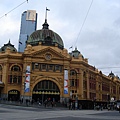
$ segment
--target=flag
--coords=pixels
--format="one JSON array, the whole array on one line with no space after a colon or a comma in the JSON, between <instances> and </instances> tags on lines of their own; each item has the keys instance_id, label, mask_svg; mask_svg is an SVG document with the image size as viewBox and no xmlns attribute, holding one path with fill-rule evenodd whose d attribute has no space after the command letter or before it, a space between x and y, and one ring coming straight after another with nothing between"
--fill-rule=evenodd
<instances>
[{"instance_id":1,"label":"flag","mask_svg":"<svg viewBox=\"0 0 120 120\"><path fill-rule=\"evenodd\" d=\"M69 49L73 48L73 47L72 45Z\"/></svg>"},{"instance_id":2,"label":"flag","mask_svg":"<svg viewBox=\"0 0 120 120\"><path fill-rule=\"evenodd\" d=\"M20 45L21 44L23 43L19 41Z\"/></svg>"},{"instance_id":3,"label":"flag","mask_svg":"<svg viewBox=\"0 0 120 120\"><path fill-rule=\"evenodd\" d=\"M46 8L46 11L50 11L51 10Z\"/></svg>"}]
</instances>

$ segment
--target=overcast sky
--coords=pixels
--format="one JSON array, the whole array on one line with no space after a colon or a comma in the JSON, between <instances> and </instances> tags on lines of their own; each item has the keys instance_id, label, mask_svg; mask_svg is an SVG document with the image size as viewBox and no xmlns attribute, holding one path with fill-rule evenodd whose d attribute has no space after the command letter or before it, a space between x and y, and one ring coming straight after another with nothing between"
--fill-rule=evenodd
<instances>
[{"instance_id":1,"label":"overcast sky","mask_svg":"<svg viewBox=\"0 0 120 120\"><path fill-rule=\"evenodd\" d=\"M46 7L50 9L48 13L48 20L49 28L60 35L64 43L64 47L68 49L69 52L73 49L69 49L73 44L74 49L76 46L78 49L85 58L88 58L88 61L90 65L94 66L100 70L105 74L107 75L112 71L116 75L120 76L120 52L119 54L120 48L120 0L92 0L78 0L29 0L28 4L27 2L23 4L14 10L12 11L11 10L19 5L26 0L2 0L0 3L0 47L9 42L9 38L11 42L18 50L18 42L20 30L21 19L21 15L24 11L29 10L36 10L38 14L38 18L37 29L41 29L45 19L45 11ZM92 5L89 12L88 11L88 10L90 6L92 2ZM5 17L4 15L7 13L8 13ZM82 26L84 22L84 26L82 28ZM10 13L7 12L11 11Z\"/></svg>"}]
</instances>

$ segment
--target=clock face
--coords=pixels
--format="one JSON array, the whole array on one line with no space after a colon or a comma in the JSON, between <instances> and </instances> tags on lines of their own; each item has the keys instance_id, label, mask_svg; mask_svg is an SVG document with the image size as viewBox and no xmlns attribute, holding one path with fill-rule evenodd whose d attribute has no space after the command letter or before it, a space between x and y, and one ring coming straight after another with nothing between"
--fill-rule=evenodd
<instances>
[{"instance_id":1,"label":"clock face","mask_svg":"<svg viewBox=\"0 0 120 120\"><path fill-rule=\"evenodd\" d=\"M45 59L47 60L51 60L51 55L50 54L46 54Z\"/></svg>"}]
</instances>

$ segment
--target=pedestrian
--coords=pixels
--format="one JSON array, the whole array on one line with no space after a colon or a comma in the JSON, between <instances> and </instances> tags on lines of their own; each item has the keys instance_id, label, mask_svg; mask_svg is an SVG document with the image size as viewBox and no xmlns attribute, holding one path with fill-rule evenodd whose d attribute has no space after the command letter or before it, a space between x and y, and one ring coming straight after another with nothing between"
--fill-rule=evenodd
<instances>
[{"instance_id":1,"label":"pedestrian","mask_svg":"<svg viewBox=\"0 0 120 120\"><path fill-rule=\"evenodd\" d=\"M118 110L120 114L120 104Z\"/></svg>"},{"instance_id":2,"label":"pedestrian","mask_svg":"<svg viewBox=\"0 0 120 120\"><path fill-rule=\"evenodd\" d=\"M73 103L71 102L70 107L71 111L73 108Z\"/></svg>"},{"instance_id":3,"label":"pedestrian","mask_svg":"<svg viewBox=\"0 0 120 120\"><path fill-rule=\"evenodd\" d=\"M71 108L71 103L69 101L69 111Z\"/></svg>"},{"instance_id":4,"label":"pedestrian","mask_svg":"<svg viewBox=\"0 0 120 120\"><path fill-rule=\"evenodd\" d=\"M80 110L82 109L82 105L80 103L78 106L79 111Z\"/></svg>"},{"instance_id":5,"label":"pedestrian","mask_svg":"<svg viewBox=\"0 0 120 120\"><path fill-rule=\"evenodd\" d=\"M48 102L47 98L44 102L44 103L45 108Z\"/></svg>"},{"instance_id":6,"label":"pedestrian","mask_svg":"<svg viewBox=\"0 0 120 120\"><path fill-rule=\"evenodd\" d=\"M52 100L51 102L51 106L54 107L54 104Z\"/></svg>"},{"instance_id":7,"label":"pedestrian","mask_svg":"<svg viewBox=\"0 0 120 120\"><path fill-rule=\"evenodd\" d=\"M101 112L103 109L103 105L101 103L100 109L101 107Z\"/></svg>"},{"instance_id":8,"label":"pedestrian","mask_svg":"<svg viewBox=\"0 0 120 120\"><path fill-rule=\"evenodd\" d=\"M28 106L28 99L26 99L26 106Z\"/></svg>"}]
</instances>

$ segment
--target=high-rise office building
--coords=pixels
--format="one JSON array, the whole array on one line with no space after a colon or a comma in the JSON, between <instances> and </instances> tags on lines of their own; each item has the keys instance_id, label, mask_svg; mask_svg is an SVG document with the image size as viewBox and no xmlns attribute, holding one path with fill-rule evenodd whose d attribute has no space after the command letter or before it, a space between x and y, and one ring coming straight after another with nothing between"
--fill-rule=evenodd
<instances>
[{"instance_id":1,"label":"high-rise office building","mask_svg":"<svg viewBox=\"0 0 120 120\"><path fill-rule=\"evenodd\" d=\"M36 31L37 23L37 14L35 10L28 10L22 13L21 21L21 25L19 38L18 47L18 52L24 52L24 50L26 46L26 42L31 33L34 33L32 32Z\"/></svg>"}]
</instances>

